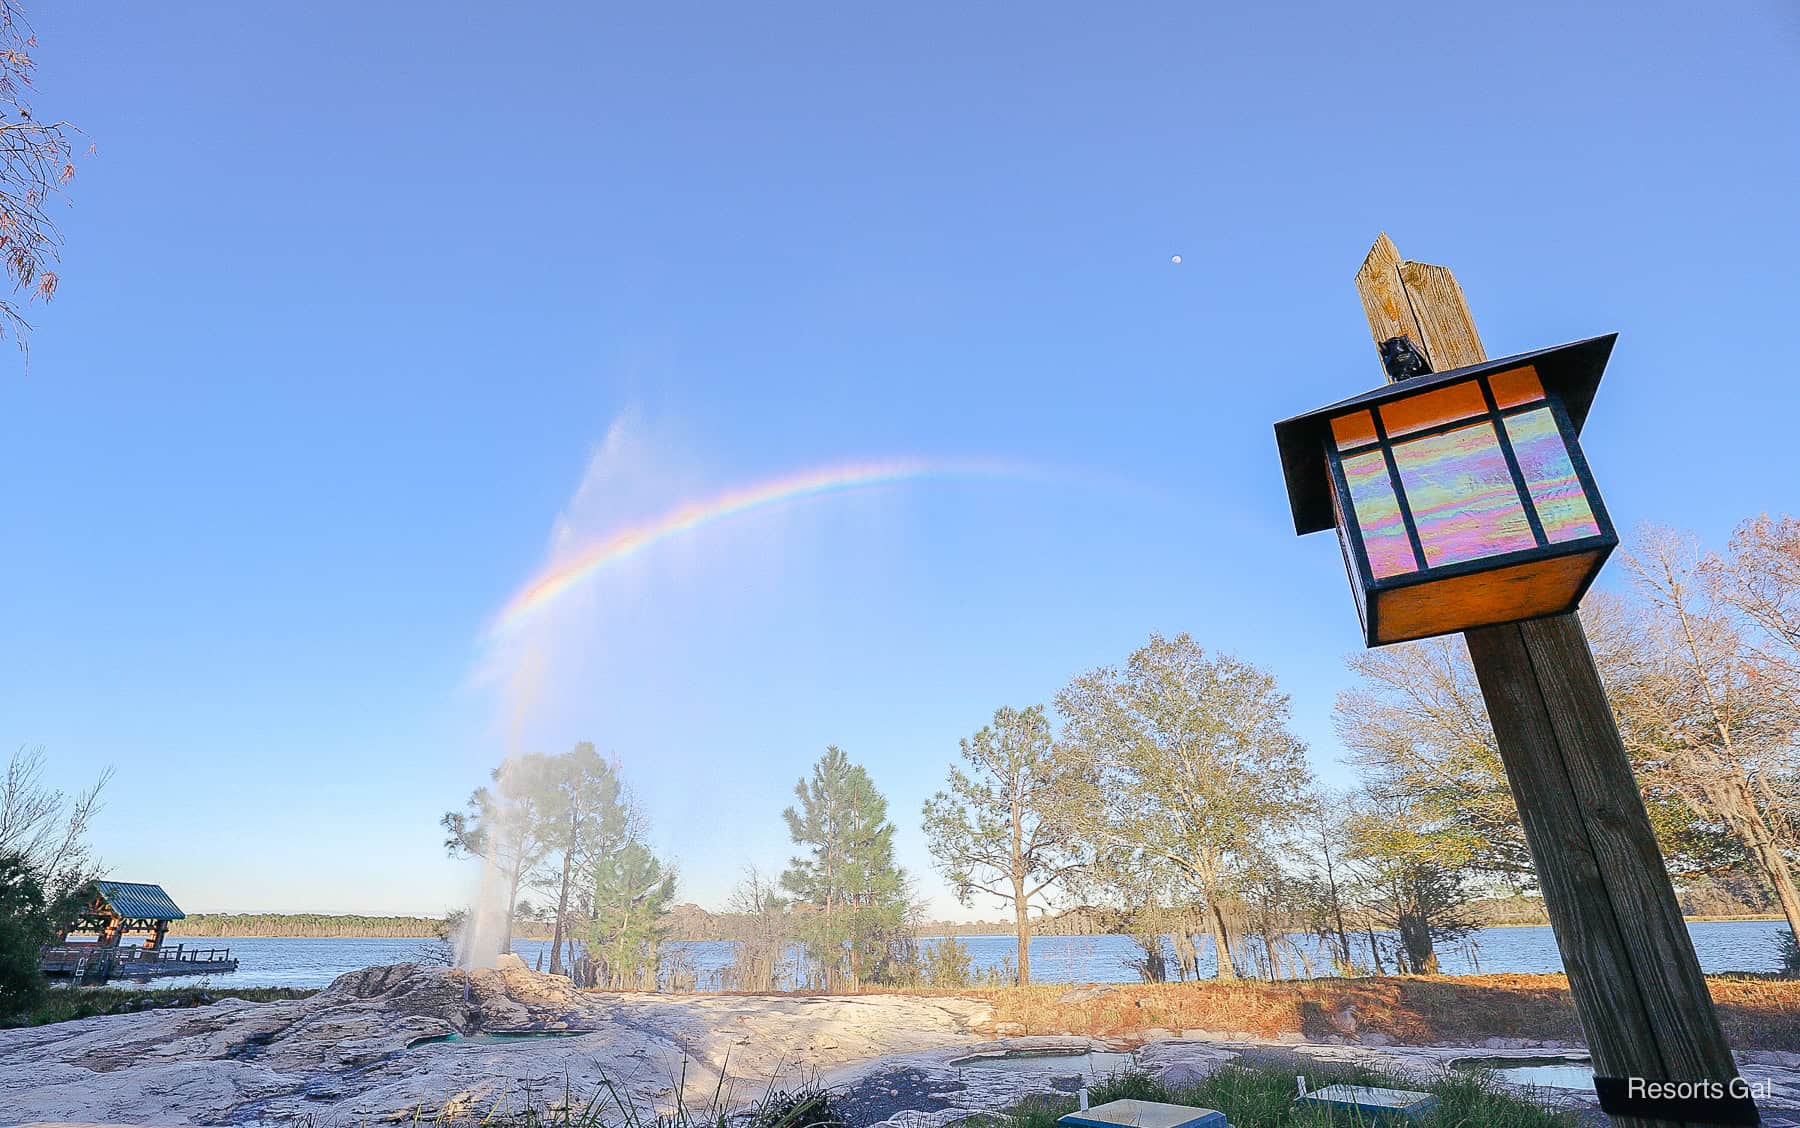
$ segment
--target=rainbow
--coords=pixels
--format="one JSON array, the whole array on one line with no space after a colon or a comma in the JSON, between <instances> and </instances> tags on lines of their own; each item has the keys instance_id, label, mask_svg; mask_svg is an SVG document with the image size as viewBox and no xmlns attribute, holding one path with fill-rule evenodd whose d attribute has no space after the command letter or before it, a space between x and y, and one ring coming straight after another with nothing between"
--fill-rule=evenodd
<instances>
[{"instance_id":1,"label":"rainbow","mask_svg":"<svg viewBox=\"0 0 1800 1128\"><path fill-rule=\"evenodd\" d=\"M643 523L617 530L579 548L569 557L544 569L509 600L496 618L489 633L494 637L514 630L571 591L615 565L672 538L727 520L816 497L874 488L927 477L957 475L1006 475L1018 472L994 463L898 459L819 468L724 492L703 500L686 503Z\"/></svg>"}]
</instances>

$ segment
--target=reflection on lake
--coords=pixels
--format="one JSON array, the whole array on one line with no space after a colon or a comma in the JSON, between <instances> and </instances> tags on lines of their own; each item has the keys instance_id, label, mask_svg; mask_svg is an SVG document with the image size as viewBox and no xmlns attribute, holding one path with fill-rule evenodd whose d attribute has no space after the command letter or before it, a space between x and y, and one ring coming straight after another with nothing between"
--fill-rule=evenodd
<instances>
[{"instance_id":1,"label":"reflection on lake","mask_svg":"<svg viewBox=\"0 0 1800 1128\"><path fill-rule=\"evenodd\" d=\"M236 973L193 979L152 980L153 986L236 986L322 987L341 974L366 966L404 962L445 962L444 945L419 939L321 938L208 938L198 942L230 947L241 965ZM1142 954L1129 937L1106 936L1035 937L1030 948L1034 982L1134 982L1138 978L1128 963ZM1487 928L1472 935L1470 944L1439 950L1441 970L1447 974L1561 971L1562 965L1550 927ZM1688 927L1704 971L1778 971L1778 938L1787 928L1780 921L1693 922ZM724 942L672 942L665 945L665 960L678 953L688 962L702 990L719 987L721 971L731 963L731 944ZM977 972L1006 966L1016 949L1013 937L1002 935L962 936ZM1315 937L1294 936L1318 972L1330 971L1330 960ZM530 966L547 960L547 941L518 940L513 949ZM1210 942L1202 940L1201 975L1209 977L1214 968ZM1368 961L1365 939L1354 949L1358 961ZM1174 949L1165 944L1171 969L1174 965Z\"/></svg>"}]
</instances>

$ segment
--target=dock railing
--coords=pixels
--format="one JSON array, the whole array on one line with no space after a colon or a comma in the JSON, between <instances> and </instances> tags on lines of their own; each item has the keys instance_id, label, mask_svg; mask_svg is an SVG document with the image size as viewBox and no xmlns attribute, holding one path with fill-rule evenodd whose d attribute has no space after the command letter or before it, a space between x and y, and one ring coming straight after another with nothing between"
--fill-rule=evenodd
<instances>
[{"instance_id":1,"label":"dock railing","mask_svg":"<svg viewBox=\"0 0 1800 1128\"><path fill-rule=\"evenodd\" d=\"M137 949L121 949L121 953L129 952L136 953L130 958L175 962L225 962L233 959L229 948L203 948L188 949L182 943L172 947L166 946L156 949L141 948Z\"/></svg>"},{"instance_id":2,"label":"dock railing","mask_svg":"<svg viewBox=\"0 0 1800 1128\"><path fill-rule=\"evenodd\" d=\"M158 948L132 947L102 947L90 944L46 946L40 950L40 971L46 975L66 976L79 981L104 981L115 976L125 977L179 974L219 970L235 970L236 964L229 948L188 948L183 944Z\"/></svg>"}]
</instances>

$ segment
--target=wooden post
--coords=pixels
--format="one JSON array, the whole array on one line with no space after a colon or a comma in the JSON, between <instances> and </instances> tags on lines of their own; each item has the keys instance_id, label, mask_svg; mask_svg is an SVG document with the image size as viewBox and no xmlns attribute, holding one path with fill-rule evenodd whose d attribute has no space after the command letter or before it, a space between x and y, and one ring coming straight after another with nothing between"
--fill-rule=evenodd
<instances>
[{"instance_id":1,"label":"wooden post","mask_svg":"<svg viewBox=\"0 0 1800 1128\"><path fill-rule=\"evenodd\" d=\"M1726 1084L1738 1077L1581 624L1574 613L1476 629L1465 635L1598 1077ZM1448 268L1403 260L1384 232L1357 273L1356 282L1376 343L1406 334L1439 372L1487 360L1464 295ZM1646 1128L1718 1122L1613 1116L1620 1128Z\"/></svg>"}]
</instances>

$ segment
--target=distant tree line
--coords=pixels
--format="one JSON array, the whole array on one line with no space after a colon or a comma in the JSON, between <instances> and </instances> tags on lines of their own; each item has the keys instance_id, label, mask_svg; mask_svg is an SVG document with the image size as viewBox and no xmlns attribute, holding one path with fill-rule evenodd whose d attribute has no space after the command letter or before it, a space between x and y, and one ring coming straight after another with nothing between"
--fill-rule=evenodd
<instances>
[{"instance_id":1,"label":"distant tree line","mask_svg":"<svg viewBox=\"0 0 1800 1128\"><path fill-rule=\"evenodd\" d=\"M449 939L464 914L457 912L449 917L303 913L196 913L174 923L169 934L172 938L195 937ZM1728 877L1688 881L1679 895L1683 913L1694 919L1762 919L1768 917L1765 894ZM754 931L752 916L729 911L710 911L689 901L671 907L664 916L664 940L688 942L736 942ZM1077 905L1033 917L1032 932L1034 936L1084 936L1129 933L1116 912ZM1480 927L1545 925L1549 922L1540 898L1516 894L1483 898L1470 902L1470 911ZM916 926L920 937L1014 935L1014 920L954 920L922 919ZM529 902L522 902L515 923L515 939L548 941L553 934L545 912Z\"/></svg>"},{"instance_id":2,"label":"distant tree line","mask_svg":"<svg viewBox=\"0 0 1800 1128\"><path fill-rule=\"evenodd\" d=\"M285 913L189 913L185 919L172 923L169 932L170 937L220 938L224 937L379 938L437 938L442 930L442 920L433 918L410 916L375 916L356 914Z\"/></svg>"}]
</instances>

